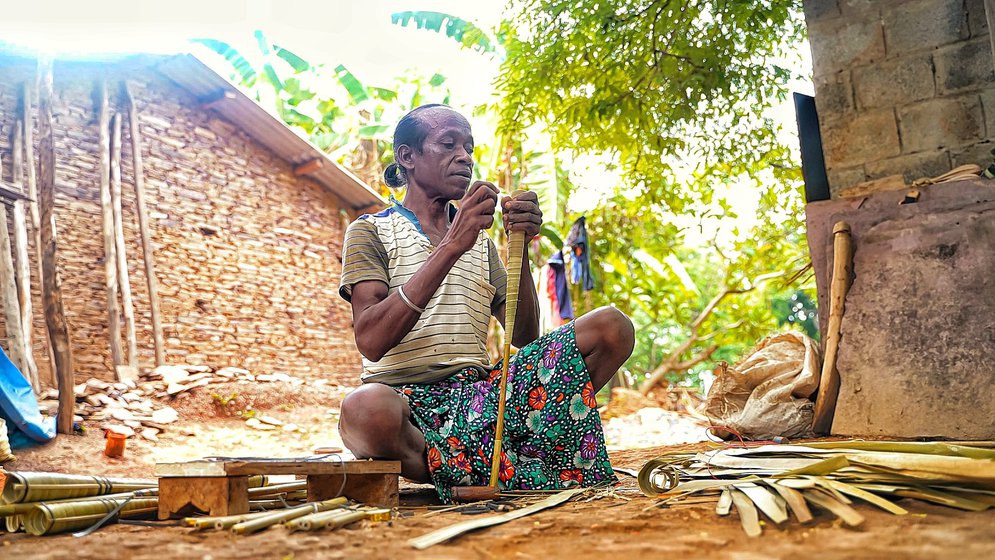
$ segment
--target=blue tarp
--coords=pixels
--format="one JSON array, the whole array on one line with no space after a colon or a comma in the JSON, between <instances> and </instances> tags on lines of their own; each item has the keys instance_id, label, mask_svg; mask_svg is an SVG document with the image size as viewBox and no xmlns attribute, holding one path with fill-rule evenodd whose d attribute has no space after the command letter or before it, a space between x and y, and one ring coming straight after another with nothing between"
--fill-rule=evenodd
<instances>
[{"instance_id":1,"label":"blue tarp","mask_svg":"<svg viewBox=\"0 0 995 560\"><path fill-rule=\"evenodd\" d=\"M0 416L6 421L11 448L16 449L49 441L56 436L55 418L45 418L40 413L37 400L28 381L0 348Z\"/></svg>"}]
</instances>

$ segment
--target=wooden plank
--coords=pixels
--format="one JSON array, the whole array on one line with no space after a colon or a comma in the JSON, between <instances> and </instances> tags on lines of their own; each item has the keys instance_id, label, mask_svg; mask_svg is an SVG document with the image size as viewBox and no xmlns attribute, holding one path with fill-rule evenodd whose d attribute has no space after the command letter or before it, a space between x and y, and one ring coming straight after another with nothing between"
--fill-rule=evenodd
<instances>
[{"instance_id":1,"label":"wooden plank","mask_svg":"<svg viewBox=\"0 0 995 560\"><path fill-rule=\"evenodd\" d=\"M259 461L197 461L178 463L157 463L154 470L156 477L215 477L260 474L298 474L302 475L357 474L400 474L401 466L399 461L371 460L319 461L295 461L261 460Z\"/></svg>"},{"instance_id":2,"label":"wooden plank","mask_svg":"<svg viewBox=\"0 0 995 560\"><path fill-rule=\"evenodd\" d=\"M220 90L198 100L201 109L206 110L213 109L222 104L236 99L236 95L234 92L227 90Z\"/></svg>"},{"instance_id":3,"label":"wooden plank","mask_svg":"<svg viewBox=\"0 0 995 560\"><path fill-rule=\"evenodd\" d=\"M334 474L330 475L307 475L308 501L321 501L343 496L367 505L390 508L397 507L399 503L399 478L397 474Z\"/></svg>"},{"instance_id":4,"label":"wooden plank","mask_svg":"<svg viewBox=\"0 0 995 560\"><path fill-rule=\"evenodd\" d=\"M898 174L856 184L840 191L839 198L857 198L866 196L878 192L900 190L906 187L906 184L903 175Z\"/></svg>"},{"instance_id":5,"label":"wooden plank","mask_svg":"<svg viewBox=\"0 0 995 560\"><path fill-rule=\"evenodd\" d=\"M173 517L185 517L197 512L203 512L213 516L235 515L249 512L249 502L247 476L224 478L160 478L159 486L158 519L163 520Z\"/></svg>"},{"instance_id":6,"label":"wooden plank","mask_svg":"<svg viewBox=\"0 0 995 560\"><path fill-rule=\"evenodd\" d=\"M159 366L165 364L165 345L161 319L157 282L155 273L154 252L151 238L144 183L144 175L142 159L142 146L136 104L127 83L123 81L122 88L128 105L129 125L132 146L133 164L133 172L137 214L142 245L147 285L151 310L151 319L153 334L155 354L155 365Z\"/></svg>"},{"instance_id":7,"label":"wooden plank","mask_svg":"<svg viewBox=\"0 0 995 560\"><path fill-rule=\"evenodd\" d=\"M25 363L27 368L26 376L37 394L41 389L37 367L32 352L33 309L31 299L30 261L28 248L25 200L15 202L13 209L13 253L15 257L15 275L18 292L18 302L20 310L22 339ZM23 136L23 124L19 119L15 124L14 138L11 145L13 169L13 183L22 190L24 185Z\"/></svg>"},{"instance_id":8,"label":"wooden plank","mask_svg":"<svg viewBox=\"0 0 995 560\"><path fill-rule=\"evenodd\" d=\"M125 331L127 346L127 368L118 369L117 375L119 379L135 378L121 373L125 371L134 371L137 366L137 342L133 303L130 282L123 227L123 219L121 181L121 113L115 113L112 120L111 131L111 201L112 205L117 274L120 289L122 309L125 321Z\"/></svg>"},{"instance_id":9,"label":"wooden plank","mask_svg":"<svg viewBox=\"0 0 995 560\"><path fill-rule=\"evenodd\" d=\"M55 370L59 389L59 408L57 427L59 433L72 434L75 399L73 380L73 365L68 328L62 303L61 284L57 268L57 234L54 217L55 159L52 124L53 118L52 101L54 97L51 59L39 58L39 127L38 199L40 215L40 235L43 270L42 279L43 305L47 328L53 349Z\"/></svg>"},{"instance_id":10,"label":"wooden plank","mask_svg":"<svg viewBox=\"0 0 995 560\"><path fill-rule=\"evenodd\" d=\"M36 256L36 271L39 286L43 286L43 265L41 256L42 250L35 162L33 140L33 131L31 93L29 82L26 80L22 85L20 105L21 111L21 119L24 129L24 138L23 151L27 171L26 177L32 233L34 237ZM46 354L49 359L49 375L47 380L51 386L57 386L57 381L54 364L55 358L51 341L46 330L45 335L42 339Z\"/></svg>"},{"instance_id":11,"label":"wooden plank","mask_svg":"<svg viewBox=\"0 0 995 560\"><path fill-rule=\"evenodd\" d=\"M121 344L120 311L118 303L118 282L113 210L110 187L110 145L108 99L105 81L100 81L97 94L99 100L98 125L100 172L100 182L99 186L102 221L102 232L104 252L105 281L108 316L108 336L112 362L112 366L115 370L115 378L119 379L115 368L123 364Z\"/></svg>"},{"instance_id":12,"label":"wooden plank","mask_svg":"<svg viewBox=\"0 0 995 560\"><path fill-rule=\"evenodd\" d=\"M15 202L21 200L29 200L29 197L24 194L14 185L0 179L0 202L1 202L11 205Z\"/></svg>"}]
</instances>

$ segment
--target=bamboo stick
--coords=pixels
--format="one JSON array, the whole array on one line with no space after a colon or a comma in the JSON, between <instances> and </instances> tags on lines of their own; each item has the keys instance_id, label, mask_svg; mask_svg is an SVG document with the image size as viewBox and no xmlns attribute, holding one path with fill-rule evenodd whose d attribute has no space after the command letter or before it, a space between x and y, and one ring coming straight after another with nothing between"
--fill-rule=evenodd
<instances>
[{"instance_id":1,"label":"bamboo stick","mask_svg":"<svg viewBox=\"0 0 995 560\"><path fill-rule=\"evenodd\" d=\"M124 317L127 346L127 365L133 368L137 368L137 344L133 302L130 284L123 227L121 180L121 117L120 113L115 113L112 120L111 145L111 196L118 279L119 283Z\"/></svg>"},{"instance_id":2,"label":"bamboo stick","mask_svg":"<svg viewBox=\"0 0 995 560\"><path fill-rule=\"evenodd\" d=\"M31 297L30 262L28 249L25 201L19 200L13 204L14 252L16 259L15 277L17 282L19 307L21 318L22 341L24 350L24 357L27 370L24 372L36 394L41 390L38 372L32 350L32 319L33 315ZM23 124L19 119L15 124L14 138L12 143L13 183L23 191L24 187L23 134Z\"/></svg>"},{"instance_id":3,"label":"bamboo stick","mask_svg":"<svg viewBox=\"0 0 995 560\"><path fill-rule=\"evenodd\" d=\"M370 512L364 511L338 510L331 510L307 515L291 521L284 524L287 529L292 532L297 531L311 531L323 529L336 529L348 524L365 519Z\"/></svg>"},{"instance_id":4,"label":"bamboo stick","mask_svg":"<svg viewBox=\"0 0 995 560\"><path fill-rule=\"evenodd\" d=\"M233 525L231 530L236 534L242 535L254 533L279 523L283 523L311 513L342 507L347 501L345 497L340 497L319 502L314 502L286 510L279 511Z\"/></svg>"},{"instance_id":5,"label":"bamboo stick","mask_svg":"<svg viewBox=\"0 0 995 560\"><path fill-rule=\"evenodd\" d=\"M34 238L36 258L36 273L38 278L39 290L44 285L43 272L41 233L39 211L39 204L36 175L33 140L33 125L31 111L31 92L29 84L26 80L22 85L21 108L21 119L24 129L24 137L23 152L26 166L27 192L30 199L28 203L31 222L32 233ZM49 360L49 374L47 380L50 386L57 386L57 381L53 346L46 329L42 338L46 354Z\"/></svg>"},{"instance_id":6,"label":"bamboo stick","mask_svg":"<svg viewBox=\"0 0 995 560\"><path fill-rule=\"evenodd\" d=\"M258 487L249 489L248 494L250 498L254 498L292 492L302 490L306 490L307 484L306 479L297 481Z\"/></svg>"},{"instance_id":7,"label":"bamboo stick","mask_svg":"<svg viewBox=\"0 0 995 560\"><path fill-rule=\"evenodd\" d=\"M81 496L83 497L67 498L52 500L45 500L4 504L0 505L0 517L27 513L32 508L43 503L51 504L56 503L63 503L92 500L94 496ZM113 499L118 498L126 498L133 495L133 492L124 492L104 495L100 497Z\"/></svg>"},{"instance_id":8,"label":"bamboo stick","mask_svg":"<svg viewBox=\"0 0 995 560\"><path fill-rule=\"evenodd\" d=\"M120 381L116 367L123 364L121 344L120 313L118 302L118 283L113 209L110 186L110 145L108 99L105 82L101 81L98 85L99 110L98 115L100 162L100 201L102 212L102 226L104 253L105 281L107 296L108 324L108 333L112 363L116 379Z\"/></svg>"},{"instance_id":9,"label":"bamboo stick","mask_svg":"<svg viewBox=\"0 0 995 560\"><path fill-rule=\"evenodd\" d=\"M133 170L137 214L142 245L146 279L149 297L155 353L155 362L157 367L165 363L165 344L161 321L160 306L154 260L154 251L150 231L144 183L144 174L142 160L142 149L136 104L127 83L121 82L128 107L130 133L132 146Z\"/></svg>"},{"instance_id":10,"label":"bamboo stick","mask_svg":"<svg viewBox=\"0 0 995 560\"><path fill-rule=\"evenodd\" d=\"M59 433L68 434L73 433L73 420L75 403L72 355L67 324L62 303L61 284L57 268L57 235L54 217L55 162L52 122L53 77L51 59L41 58L39 62L39 150L39 160L38 164L41 256L43 269L42 278L43 307L54 360L53 365L59 386L59 409L57 428Z\"/></svg>"},{"instance_id":11,"label":"bamboo stick","mask_svg":"<svg viewBox=\"0 0 995 560\"><path fill-rule=\"evenodd\" d=\"M270 514L273 511L261 511L252 513L224 516L190 517L183 519L184 524L197 530L216 529L220 530L224 529L228 529L233 525L240 522Z\"/></svg>"}]
</instances>

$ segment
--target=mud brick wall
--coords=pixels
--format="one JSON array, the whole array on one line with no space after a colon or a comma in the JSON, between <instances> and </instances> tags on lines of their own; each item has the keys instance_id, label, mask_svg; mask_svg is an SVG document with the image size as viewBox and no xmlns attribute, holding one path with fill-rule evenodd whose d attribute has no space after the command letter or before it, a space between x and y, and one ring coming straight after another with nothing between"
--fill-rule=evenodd
<instances>
[{"instance_id":1,"label":"mud brick wall","mask_svg":"<svg viewBox=\"0 0 995 560\"><path fill-rule=\"evenodd\" d=\"M349 219L337 198L315 182L293 174L292 168L228 122L200 106L190 94L149 68L55 62L54 138L56 147L56 217L63 298L70 331L77 383L92 376L111 380L99 190L99 157L97 117L93 95L95 79L107 78L112 110L126 111L117 84L128 78L141 116L144 165L168 362L241 366L255 372L279 372L311 378L323 377L341 383L355 383L362 365L354 343L349 306L337 296L343 231ZM131 142L126 119L123 134L122 174L125 233L138 334L140 366L154 366L150 311L134 201ZM0 59L0 153L3 157L3 178L11 179L10 148L21 82L35 83L35 64ZM43 380L52 380L44 342L45 328L35 263L31 263L34 303L34 353Z\"/></svg>"},{"instance_id":2,"label":"mud brick wall","mask_svg":"<svg viewBox=\"0 0 995 560\"><path fill-rule=\"evenodd\" d=\"M804 0L804 9L812 53L816 100L831 191L834 198L841 189L868 180L901 173L908 182L924 176L936 176L968 162L986 166L992 161L992 137L995 133L995 77L989 33L982 0Z\"/></svg>"}]
</instances>

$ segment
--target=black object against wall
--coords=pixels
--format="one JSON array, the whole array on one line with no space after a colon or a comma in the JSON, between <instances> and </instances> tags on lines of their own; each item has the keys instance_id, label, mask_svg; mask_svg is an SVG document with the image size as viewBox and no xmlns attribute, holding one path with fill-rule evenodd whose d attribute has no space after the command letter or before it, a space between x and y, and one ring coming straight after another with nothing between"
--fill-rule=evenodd
<instances>
[{"instance_id":1,"label":"black object against wall","mask_svg":"<svg viewBox=\"0 0 995 560\"><path fill-rule=\"evenodd\" d=\"M806 203L830 199L830 192L826 170L816 106L814 97L795 92L793 96L799 135Z\"/></svg>"}]
</instances>

